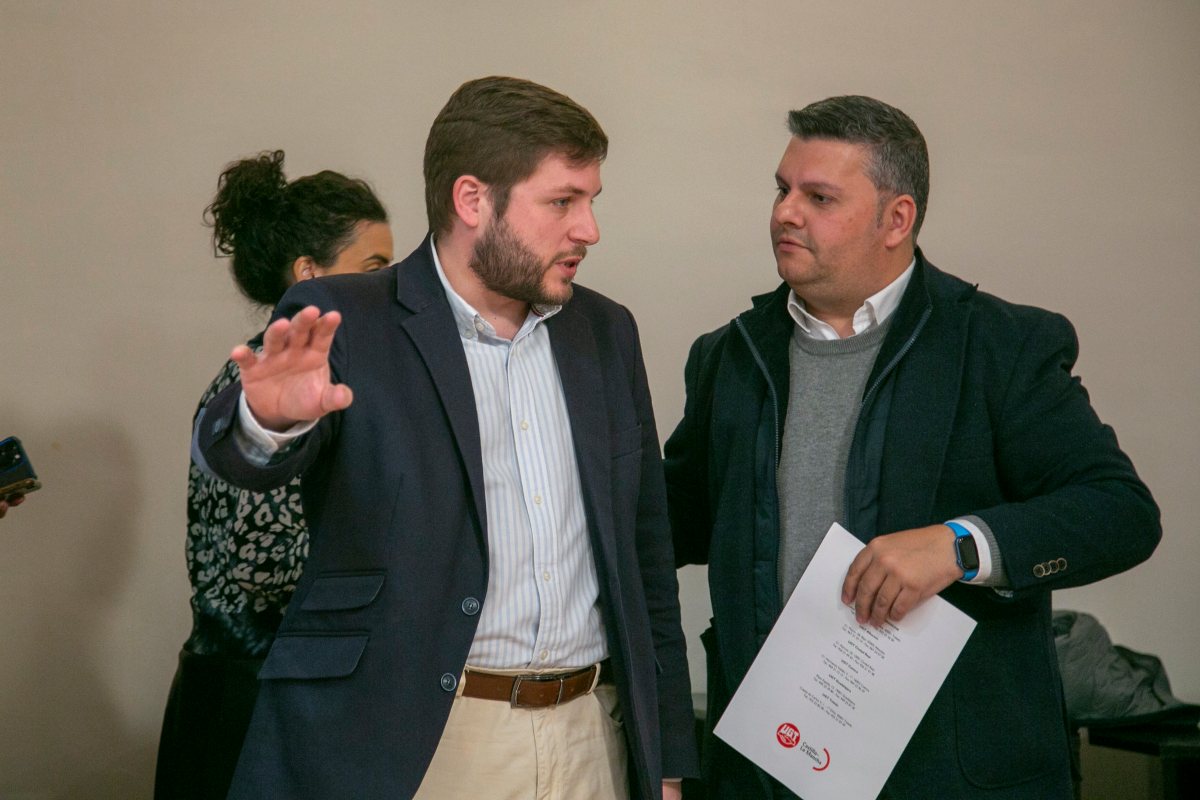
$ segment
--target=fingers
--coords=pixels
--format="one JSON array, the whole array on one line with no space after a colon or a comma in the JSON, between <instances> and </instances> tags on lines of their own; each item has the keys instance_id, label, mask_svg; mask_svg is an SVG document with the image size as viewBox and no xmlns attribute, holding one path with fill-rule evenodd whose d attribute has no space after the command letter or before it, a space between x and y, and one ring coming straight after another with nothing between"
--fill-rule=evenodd
<instances>
[{"instance_id":1,"label":"fingers","mask_svg":"<svg viewBox=\"0 0 1200 800\"><path fill-rule=\"evenodd\" d=\"M853 602L856 620L860 624L870 623L879 626L885 620L893 602L900 590L895 580L889 580L885 571L876 563L873 568L868 568L859 581Z\"/></svg>"},{"instance_id":2,"label":"fingers","mask_svg":"<svg viewBox=\"0 0 1200 800\"><path fill-rule=\"evenodd\" d=\"M861 623L866 622L876 627L882 627L887 621L900 622L921 598L911 589L901 585L898 580L887 578L869 601L869 606L856 606L856 618Z\"/></svg>"},{"instance_id":3,"label":"fingers","mask_svg":"<svg viewBox=\"0 0 1200 800\"><path fill-rule=\"evenodd\" d=\"M930 526L924 529L914 529L877 537L859 552L849 567L842 589L842 603L854 605L856 621L860 624L882 625L888 621L898 622L924 600L952 584L959 574L953 564L952 548L946 544L944 526Z\"/></svg>"},{"instance_id":4,"label":"fingers","mask_svg":"<svg viewBox=\"0 0 1200 800\"><path fill-rule=\"evenodd\" d=\"M293 325L308 309L306 308L299 313L291 320L282 318L274 321L264 330L262 352L264 356L280 352L285 349L291 333Z\"/></svg>"},{"instance_id":5,"label":"fingers","mask_svg":"<svg viewBox=\"0 0 1200 800\"><path fill-rule=\"evenodd\" d=\"M340 314L336 311L330 311L316 319L310 331L310 343L315 351L328 353L331 348L333 338L341 321Z\"/></svg>"},{"instance_id":6,"label":"fingers","mask_svg":"<svg viewBox=\"0 0 1200 800\"><path fill-rule=\"evenodd\" d=\"M900 622L923 598L908 589L902 589L893 602L890 610L887 614L886 619L895 622ZM882 625L882 621L878 624Z\"/></svg>"},{"instance_id":7,"label":"fingers","mask_svg":"<svg viewBox=\"0 0 1200 800\"><path fill-rule=\"evenodd\" d=\"M252 366L256 361L256 356L253 350L244 344L236 346L231 352L230 359L234 361L242 372Z\"/></svg>"},{"instance_id":8,"label":"fingers","mask_svg":"<svg viewBox=\"0 0 1200 800\"><path fill-rule=\"evenodd\" d=\"M844 605L851 605L858 592L859 582L872 560L873 554L868 548L864 548L857 555L850 566L843 584L841 600Z\"/></svg>"},{"instance_id":9,"label":"fingers","mask_svg":"<svg viewBox=\"0 0 1200 800\"><path fill-rule=\"evenodd\" d=\"M295 314L291 319L281 318L271 323L264 333L262 352L264 356L272 355L283 351L290 347L302 347L308 344L312 331L321 317L320 310L315 306L307 306Z\"/></svg>"},{"instance_id":10,"label":"fingers","mask_svg":"<svg viewBox=\"0 0 1200 800\"><path fill-rule=\"evenodd\" d=\"M289 319L281 318L271 323L264 332L261 353L256 353L246 345L238 345L231 352L230 357L243 373L261 360L290 353L311 352L325 357L331 348L334 335L341 321L341 315L334 310L322 315L317 306L307 306Z\"/></svg>"},{"instance_id":11,"label":"fingers","mask_svg":"<svg viewBox=\"0 0 1200 800\"><path fill-rule=\"evenodd\" d=\"M842 589L842 603L848 605L854 605L856 622L863 625L870 620L874 624L882 624L874 622L875 618L885 619L893 600L900 590L893 588L890 593L882 593L887 574L878 561L872 548L868 546L860 551L850 565Z\"/></svg>"},{"instance_id":12,"label":"fingers","mask_svg":"<svg viewBox=\"0 0 1200 800\"><path fill-rule=\"evenodd\" d=\"M321 414L343 410L351 405L353 398L352 390L344 384L332 384L325 389L321 401Z\"/></svg>"},{"instance_id":13,"label":"fingers","mask_svg":"<svg viewBox=\"0 0 1200 800\"><path fill-rule=\"evenodd\" d=\"M0 498L0 518L4 517L9 509L17 506L24 502L25 498L25 494L11 494Z\"/></svg>"},{"instance_id":14,"label":"fingers","mask_svg":"<svg viewBox=\"0 0 1200 800\"><path fill-rule=\"evenodd\" d=\"M888 571L883 565L874 549L869 546L862 549L852 562L843 584L842 593L842 604L854 606L856 621L860 624L865 624L869 621L877 626L886 620L893 602L900 592L898 581L892 580L891 587L884 589L889 579Z\"/></svg>"}]
</instances>

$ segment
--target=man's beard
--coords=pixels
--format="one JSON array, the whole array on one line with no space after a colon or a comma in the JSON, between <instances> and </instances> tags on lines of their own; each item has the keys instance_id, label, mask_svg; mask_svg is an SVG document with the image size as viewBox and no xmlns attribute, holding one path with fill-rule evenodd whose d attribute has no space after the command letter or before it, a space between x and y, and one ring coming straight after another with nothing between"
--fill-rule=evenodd
<instances>
[{"instance_id":1,"label":"man's beard","mask_svg":"<svg viewBox=\"0 0 1200 800\"><path fill-rule=\"evenodd\" d=\"M545 285L545 277L548 270L556 261L572 257L583 258L587 249L581 245L573 250L555 254L548 262L542 262L513 232L505 219L501 218L487 228L475 244L469 265L488 289L503 296L533 305L563 305L572 297L573 288L569 282L557 286L557 292L550 291Z\"/></svg>"}]
</instances>

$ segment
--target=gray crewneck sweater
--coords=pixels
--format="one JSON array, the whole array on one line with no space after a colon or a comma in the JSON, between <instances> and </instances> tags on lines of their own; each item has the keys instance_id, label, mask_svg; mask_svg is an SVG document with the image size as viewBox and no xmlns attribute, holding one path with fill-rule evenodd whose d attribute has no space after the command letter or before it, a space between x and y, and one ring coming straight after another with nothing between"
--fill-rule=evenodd
<instances>
[{"instance_id":1,"label":"gray crewneck sweater","mask_svg":"<svg viewBox=\"0 0 1200 800\"><path fill-rule=\"evenodd\" d=\"M843 506L845 471L865 385L891 320L851 338L830 341L811 339L795 325L789 351L790 369L789 396L777 477L780 517L778 576L781 604L786 602L833 521L845 523Z\"/></svg>"}]
</instances>

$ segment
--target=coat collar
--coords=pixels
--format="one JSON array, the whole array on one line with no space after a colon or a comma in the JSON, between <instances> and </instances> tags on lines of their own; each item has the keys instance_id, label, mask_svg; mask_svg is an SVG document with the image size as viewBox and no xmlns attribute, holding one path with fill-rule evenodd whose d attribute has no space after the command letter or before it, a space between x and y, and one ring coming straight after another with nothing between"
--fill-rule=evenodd
<instances>
[{"instance_id":1,"label":"coat collar","mask_svg":"<svg viewBox=\"0 0 1200 800\"><path fill-rule=\"evenodd\" d=\"M445 293L434 267L432 235L427 235L420 245L407 257L393 268L396 270L396 300L407 310L413 313L419 313L428 309L432 306L445 306L445 310L449 313L449 304L445 297Z\"/></svg>"}]
</instances>

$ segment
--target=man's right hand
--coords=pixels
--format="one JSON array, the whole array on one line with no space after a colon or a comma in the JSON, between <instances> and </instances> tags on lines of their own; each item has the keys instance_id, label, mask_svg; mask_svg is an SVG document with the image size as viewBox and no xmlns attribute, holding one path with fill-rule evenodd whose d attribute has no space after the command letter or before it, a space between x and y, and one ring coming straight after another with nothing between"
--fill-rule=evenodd
<instances>
[{"instance_id":1,"label":"man's right hand","mask_svg":"<svg viewBox=\"0 0 1200 800\"><path fill-rule=\"evenodd\" d=\"M352 393L348 386L332 383L330 379L329 354L335 332L342 318L335 310L322 315L316 306L307 306L292 318L275 320L266 330L261 351L256 353L244 344L234 348L230 357L239 365L243 390L249 407L256 420L267 430L282 432L298 423L316 420L328 413L346 408L352 403Z\"/></svg>"}]
</instances>

